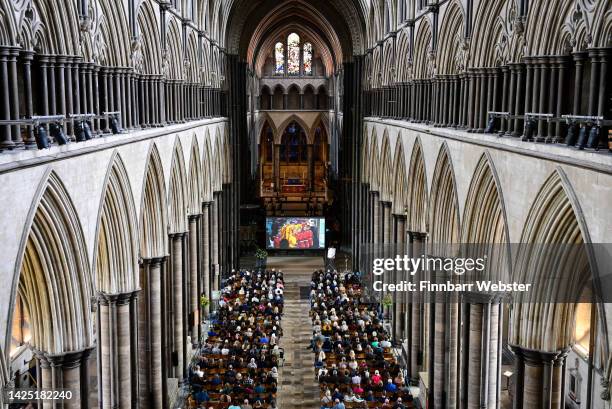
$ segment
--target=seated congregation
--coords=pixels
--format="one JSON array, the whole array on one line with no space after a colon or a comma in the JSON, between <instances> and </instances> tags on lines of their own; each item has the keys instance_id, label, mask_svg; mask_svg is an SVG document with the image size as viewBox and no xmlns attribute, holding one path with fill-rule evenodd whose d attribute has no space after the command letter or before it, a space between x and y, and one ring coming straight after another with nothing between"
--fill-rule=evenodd
<instances>
[{"instance_id":1,"label":"seated congregation","mask_svg":"<svg viewBox=\"0 0 612 409\"><path fill-rule=\"evenodd\" d=\"M390 338L384 329L380 305L375 303L364 303L360 301L362 287L359 277L351 273L344 275L334 270L320 271L313 272L311 284L311 316L313 328L312 348L315 354L315 374L320 384L321 408L332 408L336 409L351 408L402 409L413 407L409 386L393 353Z\"/></svg>"},{"instance_id":2,"label":"seated congregation","mask_svg":"<svg viewBox=\"0 0 612 409\"><path fill-rule=\"evenodd\" d=\"M276 409L276 399L278 370L279 364L283 358L283 352L277 344L283 333L280 324L283 311L283 298L284 280L282 271L268 270L233 272L230 277L222 283L223 287L218 310L211 318L211 325L206 339L200 344L198 352L192 361L189 372L189 382L190 392L188 403L189 408L221 409L229 408L250 409L255 408Z\"/></svg>"}]
</instances>

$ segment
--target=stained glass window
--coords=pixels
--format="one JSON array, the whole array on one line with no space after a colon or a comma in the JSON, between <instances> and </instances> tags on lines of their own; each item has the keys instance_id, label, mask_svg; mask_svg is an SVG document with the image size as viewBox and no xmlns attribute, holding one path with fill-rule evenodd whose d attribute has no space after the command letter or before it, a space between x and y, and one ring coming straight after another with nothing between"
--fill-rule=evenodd
<instances>
[{"instance_id":1,"label":"stained glass window","mask_svg":"<svg viewBox=\"0 0 612 409\"><path fill-rule=\"evenodd\" d=\"M278 42L275 47L275 73L278 74L283 74L284 72L284 47L282 43Z\"/></svg>"},{"instance_id":2,"label":"stained glass window","mask_svg":"<svg viewBox=\"0 0 612 409\"><path fill-rule=\"evenodd\" d=\"M313 48L311 43L305 43L303 47L303 58L304 74L307 75L312 75L312 64L313 52Z\"/></svg>"},{"instance_id":3,"label":"stained glass window","mask_svg":"<svg viewBox=\"0 0 612 409\"><path fill-rule=\"evenodd\" d=\"M300 36L296 33L291 33L288 37L288 66L287 70L289 75L299 75L300 71Z\"/></svg>"}]
</instances>

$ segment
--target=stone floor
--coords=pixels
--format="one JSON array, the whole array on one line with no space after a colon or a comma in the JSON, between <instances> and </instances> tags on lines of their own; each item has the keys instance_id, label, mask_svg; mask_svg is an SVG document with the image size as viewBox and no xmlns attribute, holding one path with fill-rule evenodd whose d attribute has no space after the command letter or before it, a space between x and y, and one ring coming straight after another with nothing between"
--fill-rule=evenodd
<instances>
[{"instance_id":1,"label":"stone floor","mask_svg":"<svg viewBox=\"0 0 612 409\"><path fill-rule=\"evenodd\" d=\"M285 352L285 359L284 366L280 368L278 398L279 409L319 409L319 386L314 377L313 361L314 357L308 346L312 334L309 313L310 306L307 297L307 290L302 290L302 297L300 297L300 287L308 290L310 283L310 278L312 271L323 266L323 260L319 257L277 257L268 259L268 268L274 268L281 269L285 276L285 306L282 324L284 333L280 343Z\"/></svg>"}]
</instances>

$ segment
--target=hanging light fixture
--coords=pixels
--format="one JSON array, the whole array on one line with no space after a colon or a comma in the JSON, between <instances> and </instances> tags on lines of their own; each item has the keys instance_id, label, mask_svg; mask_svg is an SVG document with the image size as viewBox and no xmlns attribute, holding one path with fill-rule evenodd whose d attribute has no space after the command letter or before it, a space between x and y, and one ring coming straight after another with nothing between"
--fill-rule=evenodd
<instances>
[{"instance_id":1,"label":"hanging light fixture","mask_svg":"<svg viewBox=\"0 0 612 409\"><path fill-rule=\"evenodd\" d=\"M59 145L64 145L68 143L68 140L65 135L64 135L62 126L58 123L53 121L50 125L50 132L53 137L58 144Z\"/></svg>"}]
</instances>

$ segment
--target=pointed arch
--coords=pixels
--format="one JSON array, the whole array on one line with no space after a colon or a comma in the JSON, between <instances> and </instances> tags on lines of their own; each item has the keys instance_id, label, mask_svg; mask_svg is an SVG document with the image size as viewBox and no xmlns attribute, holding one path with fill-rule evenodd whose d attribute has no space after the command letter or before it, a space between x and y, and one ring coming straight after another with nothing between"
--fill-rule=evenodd
<instances>
[{"instance_id":1,"label":"pointed arch","mask_svg":"<svg viewBox=\"0 0 612 409\"><path fill-rule=\"evenodd\" d=\"M214 171L214 167L213 169L214 162L212 158L212 150L209 132L207 128L205 135L203 143L202 168L203 174L203 200L207 202L213 201L212 200L214 189L213 181Z\"/></svg>"},{"instance_id":2,"label":"pointed arch","mask_svg":"<svg viewBox=\"0 0 612 409\"><path fill-rule=\"evenodd\" d=\"M430 229L429 233L432 255L448 257L453 255L448 253L449 249L447 245L459 243L460 233L459 210L455 176L449 152L448 146L445 142L440 149L432 181L432 186L430 195L429 222Z\"/></svg>"},{"instance_id":3,"label":"pointed arch","mask_svg":"<svg viewBox=\"0 0 612 409\"><path fill-rule=\"evenodd\" d=\"M176 18L171 18L169 23L166 41L168 45L168 71L165 73L169 79L174 79L176 80L183 79L183 45L181 32L181 28L180 28Z\"/></svg>"},{"instance_id":4,"label":"pointed arch","mask_svg":"<svg viewBox=\"0 0 612 409\"><path fill-rule=\"evenodd\" d=\"M110 0L101 0L99 3L104 16L104 20L101 29L102 40L105 47L106 64L110 66L121 67L126 67L130 65L128 52L131 48L129 39L130 37L127 19L125 12L125 8L122 6L117 7L117 2Z\"/></svg>"},{"instance_id":5,"label":"pointed arch","mask_svg":"<svg viewBox=\"0 0 612 409\"><path fill-rule=\"evenodd\" d=\"M511 331L510 342L528 348L553 352L565 349L574 342L574 326L566 324L575 322L576 303L583 291L597 274L597 268L588 245L590 238L579 206L570 184L562 170L558 167L550 176L543 185L531 207L521 237L521 245L517 252L514 268L514 281L533 283L532 290L527 294L519 294L512 310ZM543 300L559 301L563 302L543 302Z\"/></svg>"},{"instance_id":6,"label":"pointed arch","mask_svg":"<svg viewBox=\"0 0 612 409\"><path fill-rule=\"evenodd\" d=\"M28 225L22 238L22 254L16 265L18 269L14 277L19 283L14 283L12 301L13 306L18 292L30 317L32 332L31 345L38 350L51 354L56 354L81 350L91 346L93 340L92 319L89 307L93 289L84 236L76 210L62 182L55 172L51 171L44 177L38 191L40 195L34 202L30 215ZM11 338L11 325L7 330L7 343ZM13 308L9 313L9 322L12 321Z\"/></svg>"},{"instance_id":7,"label":"pointed arch","mask_svg":"<svg viewBox=\"0 0 612 409\"><path fill-rule=\"evenodd\" d=\"M392 185L393 181L392 177L393 173L393 165L390 148L388 129L385 129L383 136L380 160L377 166L381 166L382 170L379 174L380 200L386 202L393 202L394 189Z\"/></svg>"},{"instance_id":8,"label":"pointed arch","mask_svg":"<svg viewBox=\"0 0 612 409\"><path fill-rule=\"evenodd\" d=\"M489 153L484 152L477 165L471 181L465 205L462 226L461 243L475 244L468 247L468 251L475 253L468 256L480 257L476 253L487 254L488 271L496 276L487 279L494 279L509 280L511 275L509 237L506 212L500 184Z\"/></svg>"},{"instance_id":9,"label":"pointed arch","mask_svg":"<svg viewBox=\"0 0 612 409\"><path fill-rule=\"evenodd\" d=\"M141 206L140 229L139 237L140 253L140 257L147 259L152 258L165 256L167 252L167 245L168 221L165 183L162 164L158 149L155 143L152 143L146 164Z\"/></svg>"},{"instance_id":10,"label":"pointed arch","mask_svg":"<svg viewBox=\"0 0 612 409\"><path fill-rule=\"evenodd\" d=\"M188 194L186 176L186 170L182 146L179 136L177 136L173 153L168 201L169 209L169 233L181 233L187 231L187 218Z\"/></svg>"},{"instance_id":11,"label":"pointed arch","mask_svg":"<svg viewBox=\"0 0 612 409\"><path fill-rule=\"evenodd\" d=\"M140 45L142 49L142 65L141 72L144 74L154 75L161 74L161 58L160 37L156 15L151 4L151 0L143 0L140 5L137 18L140 35Z\"/></svg>"},{"instance_id":12,"label":"pointed arch","mask_svg":"<svg viewBox=\"0 0 612 409\"><path fill-rule=\"evenodd\" d=\"M463 68L459 62L463 44L464 12L461 3L457 0L453 0L447 7L441 24L439 37L440 41L438 49L438 74L457 74Z\"/></svg>"},{"instance_id":13,"label":"pointed arch","mask_svg":"<svg viewBox=\"0 0 612 409\"><path fill-rule=\"evenodd\" d=\"M139 287L138 278L138 255L136 222L137 217L128 175L120 155L115 151L111 159L104 186L98 219L94 258L93 263L96 281L96 290L110 294L123 293L135 290Z\"/></svg>"},{"instance_id":14,"label":"pointed arch","mask_svg":"<svg viewBox=\"0 0 612 409\"><path fill-rule=\"evenodd\" d=\"M380 192L381 186L379 185L380 177L379 154L377 145L378 141L378 136L375 128L374 127L372 136L370 139L370 144L367 159L368 157L368 170L370 185L370 190L376 192Z\"/></svg>"},{"instance_id":15,"label":"pointed arch","mask_svg":"<svg viewBox=\"0 0 612 409\"><path fill-rule=\"evenodd\" d=\"M415 79L422 79L429 78L432 74L430 59L430 53L432 50L431 46L432 40L432 30L430 22L426 14L423 18L419 19L420 23L416 32L414 50L414 60L413 71Z\"/></svg>"},{"instance_id":16,"label":"pointed arch","mask_svg":"<svg viewBox=\"0 0 612 409\"><path fill-rule=\"evenodd\" d=\"M293 114L286 119L278 126L278 131L276 134L276 139L275 143L277 144L281 143L281 139L283 134L288 126L293 122L297 122L302 128L307 136L310 135L311 130L304 120L297 115Z\"/></svg>"},{"instance_id":17,"label":"pointed arch","mask_svg":"<svg viewBox=\"0 0 612 409\"><path fill-rule=\"evenodd\" d=\"M393 206L392 210L394 214L400 215L404 215L406 210L408 194L407 176L406 169L406 165L401 135L398 136L393 164L393 177L392 182L395 190L393 198Z\"/></svg>"},{"instance_id":18,"label":"pointed arch","mask_svg":"<svg viewBox=\"0 0 612 409\"><path fill-rule=\"evenodd\" d=\"M417 138L414 143L408 173L408 204L407 227L408 231L424 233L428 232L428 222L427 218L428 212L428 205L427 178L423 153L423 149L421 143L420 138Z\"/></svg>"},{"instance_id":19,"label":"pointed arch","mask_svg":"<svg viewBox=\"0 0 612 409\"><path fill-rule=\"evenodd\" d=\"M196 136L194 133L192 140L192 144L189 168L189 207L188 211L190 215L201 214L204 190L204 179L199 144Z\"/></svg>"}]
</instances>

